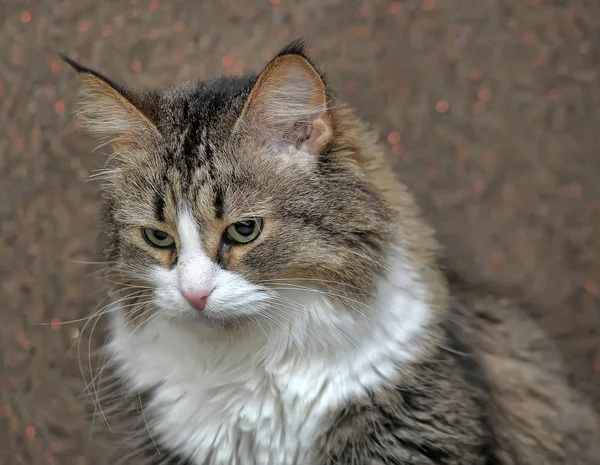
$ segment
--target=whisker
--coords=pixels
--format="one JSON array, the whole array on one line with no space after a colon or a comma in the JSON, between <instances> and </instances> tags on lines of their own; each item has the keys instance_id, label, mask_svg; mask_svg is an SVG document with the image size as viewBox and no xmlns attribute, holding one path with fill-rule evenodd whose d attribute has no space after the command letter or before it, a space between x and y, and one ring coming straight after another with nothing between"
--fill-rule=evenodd
<instances>
[{"instance_id":1,"label":"whisker","mask_svg":"<svg viewBox=\"0 0 600 465\"><path fill-rule=\"evenodd\" d=\"M111 279L103 278L108 282L128 288L143 289L154 289L154 287L150 286L131 285L129 284L119 282L110 280Z\"/></svg>"},{"instance_id":2,"label":"whisker","mask_svg":"<svg viewBox=\"0 0 600 465\"><path fill-rule=\"evenodd\" d=\"M355 341L351 339L348 335L335 325L328 321L324 319L324 317L313 312L312 312L310 308L300 303L288 298L284 296L277 296L276 299L278 299L284 303L291 304L298 306L306 310L308 314L312 317L325 324L332 329L345 338L356 347L359 348ZM312 330L310 330L324 347L325 347L324 343L318 339L318 335L317 337ZM278 310L281 310L280 306L275 308ZM309 329L307 325L308 330Z\"/></svg>"},{"instance_id":3,"label":"whisker","mask_svg":"<svg viewBox=\"0 0 600 465\"><path fill-rule=\"evenodd\" d=\"M280 327L280 328L290 336L290 341L295 345L304 361L306 361L307 357L307 349L301 341L296 338L290 328L286 328L284 324L281 322L269 315L260 311L257 314ZM291 323L291 321L283 319L289 323Z\"/></svg>"},{"instance_id":4,"label":"whisker","mask_svg":"<svg viewBox=\"0 0 600 465\"><path fill-rule=\"evenodd\" d=\"M263 332L267 338L268 341L271 342L271 340L268 334L264 329L258 320L250 316L249 318L258 325Z\"/></svg>"},{"instance_id":5,"label":"whisker","mask_svg":"<svg viewBox=\"0 0 600 465\"><path fill-rule=\"evenodd\" d=\"M106 305L97 310L89 317L84 319L86 321L79 336L77 346L77 355L79 368L86 387L84 390L89 392L93 398L98 398L98 392L95 383L95 378L92 367L91 356L91 345L95 328L101 317L108 313L117 309L121 309L140 304L134 302L133 304L121 305L120 304L129 300L143 298L143 292L135 291L118 299L114 302L110 302ZM81 356L81 342L88 325L95 317L89 337L88 346L88 367L91 378L89 384L84 372ZM94 403L94 414L92 420L92 427L90 431L90 440L93 433L93 427L95 415L98 408L108 428L112 431L110 426L102 409L96 400ZM106 300L107 296L103 301ZM109 307L114 306L114 308Z\"/></svg>"},{"instance_id":6,"label":"whisker","mask_svg":"<svg viewBox=\"0 0 600 465\"><path fill-rule=\"evenodd\" d=\"M118 310L122 310L128 308L139 306L140 308L144 308L146 306L154 303L154 299L149 301L143 302L137 302L123 306L119 306L111 310L111 311ZM144 312L142 314L135 317L132 321L142 316L143 316ZM105 312L100 315L97 316L102 316L108 312ZM90 343L92 339L91 334L90 333ZM141 297L136 297L138 298L142 297L140 296ZM96 323L98 320L97 318ZM92 382L94 381L93 379Z\"/></svg>"},{"instance_id":7,"label":"whisker","mask_svg":"<svg viewBox=\"0 0 600 465\"><path fill-rule=\"evenodd\" d=\"M97 324L100 320L102 314L99 314L92 326L90 333L88 344L88 365L89 371L91 376L93 376L93 372L91 356L89 355L91 352L91 347L93 336L94 331ZM104 422L112 433L112 430L104 413L100 405L98 405L99 410ZM97 389L94 389L94 393L97 399L98 395ZM95 383L92 383L94 388L95 388ZM96 409L94 411L94 416L95 418L95 413ZM95 422L93 418L92 424Z\"/></svg>"},{"instance_id":8,"label":"whisker","mask_svg":"<svg viewBox=\"0 0 600 465\"><path fill-rule=\"evenodd\" d=\"M321 294L331 298L341 303L346 305L369 321L371 320L367 315L345 302L346 300L351 302L356 303L364 307L369 310L374 310L374 308L366 304L355 299L338 294L307 287L289 284L288 285L286 285L290 287L277 287L276 290L300 290L312 292Z\"/></svg>"},{"instance_id":9,"label":"whisker","mask_svg":"<svg viewBox=\"0 0 600 465\"><path fill-rule=\"evenodd\" d=\"M289 283L290 281L313 282L330 284L338 286L343 286L347 288L355 290L372 297L376 297L376 294L366 289L361 288L350 284L338 281L329 280L314 278L271 278L271 279L259 282L262 284L270 284Z\"/></svg>"},{"instance_id":10,"label":"whisker","mask_svg":"<svg viewBox=\"0 0 600 465\"><path fill-rule=\"evenodd\" d=\"M140 404L140 407L143 419L150 438L158 455L160 456L161 454L154 440L147 421L145 415L143 404L141 396L138 391L138 396Z\"/></svg>"},{"instance_id":11,"label":"whisker","mask_svg":"<svg viewBox=\"0 0 600 465\"><path fill-rule=\"evenodd\" d=\"M68 260L72 263L84 265L111 265L119 263L116 261L87 261L70 259Z\"/></svg>"},{"instance_id":12,"label":"whisker","mask_svg":"<svg viewBox=\"0 0 600 465\"><path fill-rule=\"evenodd\" d=\"M89 320L97 316L95 311L91 316L81 318L73 320L61 321L61 324L69 324L76 323ZM143 296L130 296L125 299L122 299L117 302L127 300L135 299ZM45 322L37 324L40 326L48 326L52 324L51 322ZM104 314L120 309L117 307L102 313ZM115 304L112 302L103 307L103 309L110 306ZM140 291L140 293L147 292L145 291ZM106 300L107 297L102 300Z\"/></svg>"}]
</instances>

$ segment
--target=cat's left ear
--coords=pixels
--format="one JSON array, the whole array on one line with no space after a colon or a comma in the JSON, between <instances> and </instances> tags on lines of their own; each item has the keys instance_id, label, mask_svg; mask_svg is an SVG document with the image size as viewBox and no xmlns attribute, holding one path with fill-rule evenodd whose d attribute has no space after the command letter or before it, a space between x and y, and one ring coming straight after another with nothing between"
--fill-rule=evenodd
<instances>
[{"instance_id":1,"label":"cat's left ear","mask_svg":"<svg viewBox=\"0 0 600 465\"><path fill-rule=\"evenodd\" d=\"M120 145L142 145L160 136L158 129L149 116L148 105L143 95L132 91L91 69L79 64L65 56L61 56L63 60L71 66L79 75L85 86L80 96L80 114L87 129L103 138L111 140Z\"/></svg>"},{"instance_id":2,"label":"cat's left ear","mask_svg":"<svg viewBox=\"0 0 600 465\"><path fill-rule=\"evenodd\" d=\"M285 47L266 67L260 75L244 107L237 124L247 134L258 139L274 152L283 153L295 158L315 159L322 151L333 136L332 118L329 110L325 84L321 76L306 56L303 43L298 41Z\"/></svg>"}]
</instances>

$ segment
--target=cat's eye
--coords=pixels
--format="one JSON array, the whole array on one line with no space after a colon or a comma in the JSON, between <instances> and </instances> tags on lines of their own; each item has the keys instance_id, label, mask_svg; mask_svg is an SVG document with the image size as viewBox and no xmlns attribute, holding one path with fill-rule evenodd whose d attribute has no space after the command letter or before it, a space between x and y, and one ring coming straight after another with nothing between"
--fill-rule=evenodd
<instances>
[{"instance_id":1,"label":"cat's eye","mask_svg":"<svg viewBox=\"0 0 600 465\"><path fill-rule=\"evenodd\" d=\"M231 224L226 230L227 239L228 239L232 242L240 244L245 244L251 242L257 238L261 231L262 221L258 219L253 220L247 220Z\"/></svg>"},{"instance_id":2,"label":"cat's eye","mask_svg":"<svg viewBox=\"0 0 600 465\"><path fill-rule=\"evenodd\" d=\"M151 245L158 248L169 248L173 246L175 242L173 237L167 233L163 231L157 229L147 228L142 228L142 234L145 240Z\"/></svg>"}]
</instances>

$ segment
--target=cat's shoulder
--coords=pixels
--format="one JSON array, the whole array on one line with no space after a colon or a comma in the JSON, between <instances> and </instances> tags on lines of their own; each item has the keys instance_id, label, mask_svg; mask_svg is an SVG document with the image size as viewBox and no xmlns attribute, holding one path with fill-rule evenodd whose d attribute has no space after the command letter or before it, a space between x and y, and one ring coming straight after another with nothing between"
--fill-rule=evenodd
<instances>
[{"instance_id":1,"label":"cat's shoulder","mask_svg":"<svg viewBox=\"0 0 600 465\"><path fill-rule=\"evenodd\" d=\"M483 409L484 391L467 380L468 376L480 379L471 369L469 355L450 340L444 339L437 348L425 358L409 366L398 367L398 378L362 399L353 399L338 413L329 432L324 438L318 464L387 464L398 463L410 465L426 464L473 465L493 464L488 461L493 442Z\"/></svg>"}]
</instances>

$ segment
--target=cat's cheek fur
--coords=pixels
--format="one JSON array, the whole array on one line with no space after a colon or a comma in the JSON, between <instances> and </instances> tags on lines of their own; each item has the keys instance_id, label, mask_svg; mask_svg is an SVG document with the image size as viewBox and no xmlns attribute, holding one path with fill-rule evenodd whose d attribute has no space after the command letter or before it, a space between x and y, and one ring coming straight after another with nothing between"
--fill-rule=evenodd
<instances>
[{"instance_id":1,"label":"cat's cheek fur","mask_svg":"<svg viewBox=\"0 0 600 465\"><path fill-rule=\"evenodd\" d=\"M186 302L178 288L177 272L176 268L170 269L156 266L150 271L148 281L153 285L157 311L164 312L166 316L170 316L174 317L188 315L193 313L193 309Z\"/></svg>"}]
</instances>

